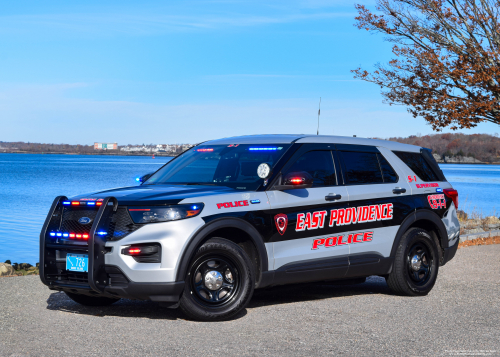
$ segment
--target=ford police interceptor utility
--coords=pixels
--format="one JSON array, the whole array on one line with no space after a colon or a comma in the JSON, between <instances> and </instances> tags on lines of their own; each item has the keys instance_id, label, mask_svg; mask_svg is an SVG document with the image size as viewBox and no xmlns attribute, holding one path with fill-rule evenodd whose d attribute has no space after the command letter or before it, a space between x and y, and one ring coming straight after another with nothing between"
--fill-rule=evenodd
<instances>
[{"instance_id":1,"label":"ford police interceptor utility","mask_svg":"<svg viewBox=\"0 0 500 357\"><path fill-rule=\"evenodd\" d=\"M171 307L179 306L191 318L201 320L222 320L235 315L248 304L255 289L284 284L340 280L361 282L370 275L384 276L391 290L400 295L419 296L427 294L435 284L439 268L455 256L459 240L459 223L457 217L458 194L447 181L428 149L388 141L330 136L286 135L255 135L229 138L204 142L176 157L154 173L142 177L140 186L115 189L72 197L58 196L51 207L40 236L40 278L52 290L64 291L72 300L85 305L107 305L124 298L156 301Z\"/></svg>"}]
</instances>

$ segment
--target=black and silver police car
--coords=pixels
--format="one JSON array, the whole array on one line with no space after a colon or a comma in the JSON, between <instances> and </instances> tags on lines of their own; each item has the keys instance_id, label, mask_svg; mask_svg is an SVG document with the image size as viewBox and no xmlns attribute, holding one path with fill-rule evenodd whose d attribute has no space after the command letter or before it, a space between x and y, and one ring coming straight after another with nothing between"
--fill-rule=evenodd
<instances>
[{"instance_id":1,"label":"black and silver police car","mask_svg":"<svg viewBox=\"0 0 500 357\"><path fill-rule=\"evenodd\" d=\"M455 256L459 240L459 223L457 218L458 194L447 181L428 149L389 141L331 136L289 135L254 135L228 138L204 142L179 155L154 173L144 176L139 186L114 189L68 198L62 195L54 200L40 235L40 278L52 290L64 291L75 302L94 306L114 303L121 298L151 300L173 308L179 306L189 317L199 320L219 320L231 318L247 305L255 289L284 284L340 280L360 281L371 275L383 276L394 293L410 296L425 296L435 284L439 268Z\"/></svg>"}]
</instances>

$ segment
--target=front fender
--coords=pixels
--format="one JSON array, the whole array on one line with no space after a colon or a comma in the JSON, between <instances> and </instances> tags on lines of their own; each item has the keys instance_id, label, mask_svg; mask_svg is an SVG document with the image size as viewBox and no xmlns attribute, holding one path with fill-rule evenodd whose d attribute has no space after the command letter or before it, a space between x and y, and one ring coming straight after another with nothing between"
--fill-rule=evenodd
<instances>
[{"instance_id":1,"label":"front fender","mask_svg":"<svg viewBox=\"0 0 500 357\"><path fill-rule=\"evenodd\" d=\"M260 276L256 277L256 282L259 283L263 272L268 272L268 259L267 250L260 234L251 224L242 219L231 217L225 217L214 220L202 227L195 233L182 252L176 275L176 281L183 281L187 273L190 261L191 261L198 247L202 245L205 240L214 232L219 229L226 228L236 228L241 230L248 234L257 249L260 262Z\"/></svg>"}]
</instances>

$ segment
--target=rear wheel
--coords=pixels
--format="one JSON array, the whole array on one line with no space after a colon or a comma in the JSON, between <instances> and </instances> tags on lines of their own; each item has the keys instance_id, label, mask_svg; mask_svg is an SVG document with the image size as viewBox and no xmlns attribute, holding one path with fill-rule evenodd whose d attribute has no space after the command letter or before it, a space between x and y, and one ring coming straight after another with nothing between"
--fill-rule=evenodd
<instances>
[{"instance_id":1,"label":"rear wheel","mask_svg":"<svg viewBox=\"0 0 500 357\"><path fill-rule=\"evenodd\" d=\"M439 257L438 248L435 241L426 230L418 228L410 228L403 236L397 249L394 264L392 271L386 278L389 287L395 294L410 296L420 296L427 295L433 287L437 278L439 263Z\"/></svg>"},{"instance_id":2,"label":"rear wheel","mask_svg":"<svg viewBox=\"0 0 500 357\"><path fill-rule=\"evenodd\" d=\"M205 321L225 320L235 315L245 307L252 297L255 283L254 270L250 259L243 249L236 244L228 240L220 238L212 238L199 248L192 260L185 281L185 289L180 301L180 306L184 313L193 319Z\"/></svg>"},{"instance_id":3,"label":"rear wheel","mask_svg":"<svg viewBox=\"0 0 500 357\"><path fill-rule=\"evenodd\" d=\"M84 295L66 292L65 292L68 297L74 301L82 305L89 306L105 306L110 305L120 300L119 298L115 299L114 298L102 297Z\"/></svg>"}]
</instances>

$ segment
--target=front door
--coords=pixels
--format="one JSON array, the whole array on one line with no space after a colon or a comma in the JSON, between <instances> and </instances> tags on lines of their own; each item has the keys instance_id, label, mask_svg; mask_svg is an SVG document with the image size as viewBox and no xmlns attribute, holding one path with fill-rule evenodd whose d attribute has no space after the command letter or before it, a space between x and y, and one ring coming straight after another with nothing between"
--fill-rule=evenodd
<instances>
[{"instance_id":1,"label":"front door","mask_svg":"<svg viewBox=\"0 0 500 357\"><path fill-rule=\"evenodd\" d=\"M285 166L282 171L283 176L291 172L308 172L313 178L313 187L306 189L294 189L281 191L270 189L267 193L271 209L271 214L276 227L270 241L273 247L274 266L269 268L281 273L277 283L286 283L340 278L344 276L348 267L349 246L346 242L346 237L342 236L343 228L331 221L331 212L340 209L346 209L348 202L348 197L346 188L343 184L341 175L333 156L334 145L320 144L306 144L299 149Z\"/></svg>"}]
</instances>

